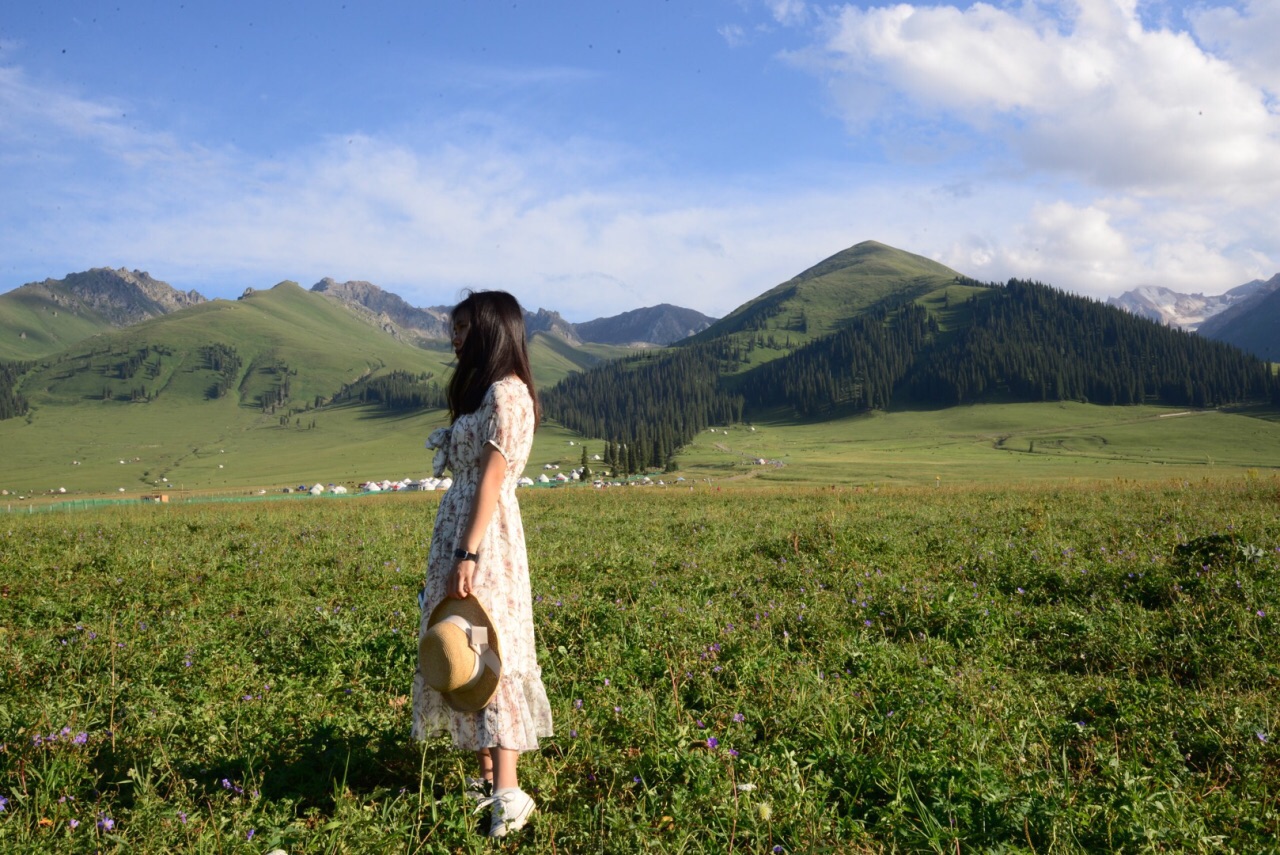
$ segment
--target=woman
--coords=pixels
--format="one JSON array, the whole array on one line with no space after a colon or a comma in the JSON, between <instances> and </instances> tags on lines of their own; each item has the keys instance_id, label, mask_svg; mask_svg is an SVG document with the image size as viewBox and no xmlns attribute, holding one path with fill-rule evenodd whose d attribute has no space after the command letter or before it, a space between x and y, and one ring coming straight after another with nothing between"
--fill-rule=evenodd
<instances>
[{"instance_id":1,"label":"woman","mask_svg":"<svg viewBox=\"0 0 1280 855\"><path fill-rule=\"evenodd\" d=\"M435 522L421 604L420 640L427 637L434 616L456 605L451 600L475 602L501 644L501 666L491 700L479 710L458 709L454 696L433 689L424 678L422 664L413 681L414 735L418 740L449 733L456 748L476 751L484 784L493 793L479 804L493 806L490 836L501 837L522 827L534 810L533 800L518 787L517 763L520 752L538 749L538 738L553 735L550 710L536 657L528 565L523 527L514 490L527 462L539 413L527 351L523 312L515 298L503 291L472 292L452 310L452 344L458 361L447 391L451 422L445 438L433 434L437 467L446 463L453 472L453 484L442 499Z\"/></svg>"}]
</instances>

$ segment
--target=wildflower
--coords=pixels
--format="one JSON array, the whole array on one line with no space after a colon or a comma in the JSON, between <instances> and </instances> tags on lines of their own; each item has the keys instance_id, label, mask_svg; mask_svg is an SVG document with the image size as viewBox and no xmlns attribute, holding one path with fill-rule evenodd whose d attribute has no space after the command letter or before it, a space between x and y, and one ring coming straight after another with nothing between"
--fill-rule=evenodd
<instances>
[{"instance_id":1,"label":"wildflower","mask_svg":"<svg viewBox=\"0 0 1280 855\"><path fill-rule=\"evenodd\" d=\"M0 814L6 811L9 800L5 796L0 796Z\"/></svg>"},{"instance_id":2,"label":"wildflower","mask_svg":"<svg viewBox=\"0 0 1280 855\"><path fill-rule=\"evenodd\" d=\"M111 817L104 815L98 820L97 827L105 831L109 831L113 830L115 823Z\"/></svg>"},{"instance_id":3,"label":"wildflower","mask_svg":"<svg viewBox=\"0 0 1280 855\"><path fill-rule=\"evenodd\" d=\"M247 831L246 840L251 841L255 834L255 829L252 828Z\"/></svg>"},{"instance_id":4,"label":"wildflower","mask_svg":"<svg viewBox=\"0 0 1280 855\"><path fill-rule=\"evenodd\" d=\"M88 736L86 732L80 732L72 739L73 743L79 745L83 745L87 743Z\"/></svg>"},{"instance_id":5,"label":"wildflower","mask_svg":"<svg viewBox=\"0 0 1280 855\"><path fill-rule=\"evenodd\" d=\"M69 820L69 827L73 830L77 828L80 822L73 818Z\"/></svg>"},{"instance_id":6,"label":"wildflower","mask_svg":"<svg viewBox=\"0 0 1280 855\"><path fill-rule=\"evenodd\" d=\"M1264 744L1268 743L1268 737L1266 733L1261 731L1257 731L1255 735L1260 742Z\"/></svg>"},{"instance_id":7,"label":"wildflower","mask_svg":"<svg viewBox=\"0 0 1280 855\"><path fill-rule=\"evenodd\" d=\"M714 750L714 749L718 748L719 743L717 738L713 736L707 738L707 747Z\"/></svg>"},{"instance_id":8,"label":"wildflower","mask_svg":"<svg viewBox=\"0 0 1280 855\"><path fill-rule=\"evenodd\" d=\"M735 713L732 719L735 723L741 723L745 721L745 715L739 712L740 713Z\"/></svg>"},{"instance_id":9,"label":"wildflower","mask_svg":"<svg viewBox=\"0 0 1280 855\"><path fill-rule=\"evenodd\" d=\"M580 698L574 700L574 704L573 705L575 710L581 710L583 705L583 700Z\"/></svg>"},{"instance_id":10,"label":"wildflower","mask_svg":"<svg viewBox=\"0 0 1280 855\"><path fill-rule=\"evenodd\" d=\"M1265 617L1266 615L1265 611L1260 609L1255 613L1259 617Z\"/></svg>"},{"instance_id":11,"label":"wildflower","mask_svg":"<svg viewBox=\"0 0 1280 855\"><path fill-rule=\"evenodd\" d=\"M186 824L187 822L187 814L182 811L178 811L177 815L181 823Z\"/></svg>"},{"instance_id":12,"label":"wildflower","mask_svg":"<svg viewBox=\"0 0 1280 855\"><path fill-rule=\"evenodd\" d=\"M780 845L775 845L771 851L776 855L780 855L786 850Z\"/></svg>"}]
</instances>

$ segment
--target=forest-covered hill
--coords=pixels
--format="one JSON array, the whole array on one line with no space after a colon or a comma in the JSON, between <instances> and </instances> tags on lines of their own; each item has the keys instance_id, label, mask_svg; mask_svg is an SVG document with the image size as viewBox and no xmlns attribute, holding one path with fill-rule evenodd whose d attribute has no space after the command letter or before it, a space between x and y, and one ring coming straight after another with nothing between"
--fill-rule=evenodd
<instances>
[{"instance_id":1,"label":"forest-covered hill","mask_svg":"<svg viewBox=\"0 0 1280 855\"><path fill-rule=\"evenodd\" d=\"M1268 400L1280 405L1280 386L1266 363L1234 347L1169 328L1110 306L1029 281L984 285L881 244L867 243L851 248L741 308L685 344L665 352L637 356L568 377L544 395L547 412L572 429L625 446L637 469L661 464L706 426L783 410L803 419L903 405L942 407L986 401L1079 401L1110 405L1154 403L1197 408Z\"/></svg>"}]
</instances>

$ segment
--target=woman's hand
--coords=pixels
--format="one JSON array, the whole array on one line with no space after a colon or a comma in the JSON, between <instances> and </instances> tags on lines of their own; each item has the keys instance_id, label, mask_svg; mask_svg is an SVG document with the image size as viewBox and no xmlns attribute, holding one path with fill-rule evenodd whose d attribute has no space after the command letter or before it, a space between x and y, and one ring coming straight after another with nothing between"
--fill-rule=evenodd
<instances>
[{"instance_id":1,"label":"woman's hand","mask_svg":"<svg viewBox=\"0 0 1280 855\"><path fill-rule=\"evenodd\" d=\"M447 596L456 599L463 599L473 592L473 579L476 566L476 561L468 559L469 560L455 561L451 577L446 589Z\"/></svg>"}]
</instances>

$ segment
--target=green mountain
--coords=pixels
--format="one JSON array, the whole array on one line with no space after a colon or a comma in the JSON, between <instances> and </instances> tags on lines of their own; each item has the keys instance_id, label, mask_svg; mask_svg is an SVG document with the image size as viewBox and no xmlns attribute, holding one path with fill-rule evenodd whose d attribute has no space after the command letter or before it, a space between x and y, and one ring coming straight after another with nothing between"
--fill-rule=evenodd
<instances>
[{"instance_id":1,"label":"green mountain","mask_svg":"<svg viewBox=\"0 0 1280 855\"><path fill-rule=\"evenodd\" d=\"M396 370L443 376L450 355L447 350L427 351L378 334L340 305L284 281L268 291L251 291L237 301L217 300L139 323L120 331L94 336L46 360L24 378L21 389L32 407L68 405L89 401L141 404L171 399L211 404L225 398L239 407L270 413L305 410L334 398L347 386L377 374Z\"/></svg>"},{"instance_id":2,"label":"green mountain","mask_svg":"<svg viewBox=\"0 0 1280 855\"><path fill-rule=\"evenodd\" d=\"M96 268L86 272L70 274L62 279L30 283L0 295L0 359L29 360L55 353L96 334L124 327L204 302L204 298L195 291L181 292L141 271Z\"/></svg>"},{"instance_id":3,"label":"green mountain","mask_svg":"<svg viewBox=\"0 0 1280 855\"><path fill-rule=\"evenodd\" d=\"M741 307L700 334L666 352L633 357L569 376L543 396L547 411L569 428L627 447L630 467L660 466L705 427L746 418L830 419L853 413L904 406L942 407L996 401L1071 401L1201 407L1280 400L1280 388L1266 364L1238 349L1164 327L1121 310L1034 283L1012 280L1004 285L983 285L918 256L868 241L838 254Z\"/></svg>"},{"instance_id":4,"label":"green mountain","mask_svg":"<svg viewBox=\"0 0 1280 855\"><path fill-rule=\"evenodd\" d=\"M65 486L72 490L157 489L169 483L207 488L225 484L423 476L430 462L422 443L429 431L444 422L442 386L451 371L453 355L446 341L415 344L387 334L340 300L284 282L268 290L249 290L241 299L204 302L120 329L98 332L59 352L18 363L0 361L0 484L39 492ZM610 345L573 346L541 332L533 337L531 351L537 383L545 385L631 350ZM552 425L541 436L560 434ZM387 461L402 461L388 470Z\"/></svg>"},{"instance_id":5,"label":"green mountain","mask_svg":"<svg viewBox=\"0 0 1280 855\"><path fill-rule=\"evenodd\" d=\"M793 344L801 344L831 333L859 314L886 301L900 302L920 298L965 280L960 274L932 260L872 241L865 241L832 256L742 305L692 338L691 342L707 342L740 333L772 332L790 337Z\"/></svg>"}]
</instances>

